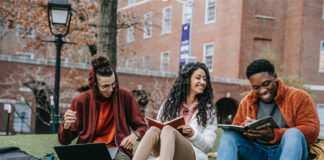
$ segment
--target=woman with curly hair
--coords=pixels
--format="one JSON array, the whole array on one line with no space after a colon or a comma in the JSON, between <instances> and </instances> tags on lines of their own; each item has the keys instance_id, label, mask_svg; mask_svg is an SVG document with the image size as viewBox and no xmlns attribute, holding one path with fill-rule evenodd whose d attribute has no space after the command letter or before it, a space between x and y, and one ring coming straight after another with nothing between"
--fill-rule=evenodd
<instances>
[{"instance_id":1,"label":"woman with curly hair","mask_svg":"<svg viewBox=\"0 0 324 160\"><path fill-rule=\"evenodd\" d=\"M161 122L167 122L182 116L185 120L185 125L175 128L167 125L161 130L158 128L153 126L146 132L139 145L134 156L133 160L142 160L147 159L152 152L152 156L157 157L161 160L169 160L174 159L181 160L208 159L207 154L213 147L216 138L217 124L215 109L213 106L213 92L210 80L209 72L205 64L197 62L198 63L189 63L180 71L173 87L160 109L157 119Z\"/></svg>"}]
</instances>

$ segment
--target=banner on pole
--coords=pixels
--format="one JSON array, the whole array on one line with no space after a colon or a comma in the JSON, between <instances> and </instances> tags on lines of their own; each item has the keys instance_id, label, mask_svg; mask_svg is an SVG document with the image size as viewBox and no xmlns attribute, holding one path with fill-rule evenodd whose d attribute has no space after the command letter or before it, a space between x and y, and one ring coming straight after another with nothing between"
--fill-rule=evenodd
<instances>
[{"instance_id":1,"label":"banner on pole","mask_svg":"<svg viewBox=\"0 0 324 160\"><path fill-rule=\"evenodd\" d=\"M180 69L186 64L186 60L189 56L190 42L190 23L187 23L182 25L182 34L180 50L180 60L179 65Z\"/></svg>"}]
</instances>

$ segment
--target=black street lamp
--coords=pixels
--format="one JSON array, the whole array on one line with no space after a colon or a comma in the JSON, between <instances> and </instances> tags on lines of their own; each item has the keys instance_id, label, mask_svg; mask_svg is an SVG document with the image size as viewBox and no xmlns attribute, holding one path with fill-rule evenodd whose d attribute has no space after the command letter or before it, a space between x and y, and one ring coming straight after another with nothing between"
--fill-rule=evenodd
<instances>
[{"instance_id":1,"label":"black street lamp","mask_svg":"<svg viewBox=\"0 0 324 160\"><path fill-rule=\"evenodd\" d=\"M50 30L52 34L56 37L55 41L45 41L48 42L54 42L56 45L56 65L55 78L54 99L54 107L55 105L54 112L54 117L52 117L52 124L54 129L53 132L56 133L58 129L60 123L59 108L59 102L60 80L60 70L61 50L64 43L75 44L75 43L63 41L63 37L65 37L68 33L70 28L70 24L72 15L71 10L71 5L68 0L51 0L48 4L48 21ZM53 32L52 28L53 24L55 26L61 27L65 27L65 33L57 32Z\"/></svg>"}]
</instances>

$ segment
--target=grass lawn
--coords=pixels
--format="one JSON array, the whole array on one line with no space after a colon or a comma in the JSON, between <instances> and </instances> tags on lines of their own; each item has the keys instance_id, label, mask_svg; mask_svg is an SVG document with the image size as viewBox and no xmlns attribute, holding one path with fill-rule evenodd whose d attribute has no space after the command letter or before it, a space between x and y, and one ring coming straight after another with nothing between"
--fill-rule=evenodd
<instances>
[{"instance_id":1,"label":"grass lawn","mask_svg":"<svg viewBox=\"0 0 324 160\"><path fill-rule=\"evenodd\" d=\"M35 134L31 135L22 135L4 136L0 136L0 147L4 147L13 146L19 147L22 150L34 156L40 157L40 158L44 157L47 153L55 153L55 157L57 158L57 156L53 148L55 146L60 145L58 142L57 138L57 134ZM217 138L216 143L212 151L214 152L217 151L219 139L222 132L223 131L219 130ZM137 143L134 148L135 150L137 147ZM213 160L213 158L209 158L209 160Z\"/></svg>"}]
</instances>

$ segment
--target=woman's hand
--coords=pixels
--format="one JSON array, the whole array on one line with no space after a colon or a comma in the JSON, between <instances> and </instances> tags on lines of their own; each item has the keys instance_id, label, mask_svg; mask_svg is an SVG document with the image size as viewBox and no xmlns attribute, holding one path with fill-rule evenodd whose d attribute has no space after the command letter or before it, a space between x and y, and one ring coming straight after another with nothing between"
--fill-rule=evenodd
<instances>
[{"instance_id":1,"label":"woman's hand","mask_svg":"<svg viewBox=\"0 0 324 160\"><path fill-rule=\"evenodd\" d=\"M190 125L184 125L180 126L177 128L180 132L181 133L185 136L192 137L194 135L194 131Z\"/></svg>"}]
</instances>

